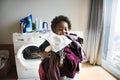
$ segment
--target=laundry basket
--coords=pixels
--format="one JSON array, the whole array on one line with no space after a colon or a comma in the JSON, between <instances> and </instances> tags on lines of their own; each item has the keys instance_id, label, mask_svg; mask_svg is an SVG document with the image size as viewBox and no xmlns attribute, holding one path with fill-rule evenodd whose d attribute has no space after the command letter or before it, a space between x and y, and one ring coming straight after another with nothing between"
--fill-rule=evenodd
<instances>
[{"instance_id":1,"label":"laundry basket","mask_svg":"<svg viewBox=\"0 0 120 80\"><path fill-rule=\"evenodd\" d=\"M5 77L10 70L11 69L11 65L9 57L9 53L8 50L0 50L0 78Z\"/></svg>"}]
</instances>

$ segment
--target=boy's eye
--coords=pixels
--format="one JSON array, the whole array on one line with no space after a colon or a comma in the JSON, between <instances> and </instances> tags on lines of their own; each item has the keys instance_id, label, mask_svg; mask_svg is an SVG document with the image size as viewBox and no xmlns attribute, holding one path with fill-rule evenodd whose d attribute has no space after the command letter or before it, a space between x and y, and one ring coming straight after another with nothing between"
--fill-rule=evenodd
<instances>
[{"instance_id":1,"label":"boy's eye","mask_svg":"<svg viewBox=\"0 0 120 80\"><path fill-rule=\"evenodd\" d=\"M67 28L65 26L65 31L67 31Z\"/></svg>"}]
</instances>

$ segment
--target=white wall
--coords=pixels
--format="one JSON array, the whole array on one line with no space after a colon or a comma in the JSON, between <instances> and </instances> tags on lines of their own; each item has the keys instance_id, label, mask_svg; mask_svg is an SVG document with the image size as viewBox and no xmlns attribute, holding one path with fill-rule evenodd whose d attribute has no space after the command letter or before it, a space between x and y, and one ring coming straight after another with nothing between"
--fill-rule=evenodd
<instances>
[{"instance_id":1,"label":"white wall","mask_svg":"<svg viewBox=\"0 0 120 80\"><path fill-rule=\"evenodd\" d=\"M20 30L19 20L24 17L29 16L27 15L32 14L33 18L33 21L36 17L38 18L47 21L49 24L50 27L51 21L55 16L62 15L68 16L71 21L72 25L72 30L77 30L84 31L86 26L87 26L89 3L90 0L0 0L0 44L11 44L12 42L12 33L17 32L21 31Z\"/></svg>"}]
</instances>

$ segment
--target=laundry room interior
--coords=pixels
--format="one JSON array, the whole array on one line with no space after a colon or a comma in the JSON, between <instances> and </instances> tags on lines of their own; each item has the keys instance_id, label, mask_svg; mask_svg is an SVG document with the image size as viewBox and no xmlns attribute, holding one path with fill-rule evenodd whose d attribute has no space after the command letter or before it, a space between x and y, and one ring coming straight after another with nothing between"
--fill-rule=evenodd
<instances>
[{"instance_id":1,"label":"laundry room interior","mask_svg":"<svg viewBox=\"0 0 120 80\"><path fill-rule=\"evenodd\" d=\"M48 39L52 34L51 35L52 30L54 32L51 28L52 22L57 16L65 16L69 19L71 23L70 25L72 26L70 31L71 35L76 35L82 39L82 46L83 52L84 52L87 59L86 61L82 63L82 61L78 64L76 65L79 65L80 71L76 73L75 77L65 78L60 78L60 80L99 80L118 80L120 75L119 70L120 66L115 64L120 64L118 59L114 55L111 60L114 58L116 59L114 68L117 66L116 70L109 68L105 64L107 63L107 59L110 57L107 55L109 51L105 51L110 47L108 47L109 43L105 43L106 41L109 42L111 41L111 34L112 34L110 30L114 28L110 28L107 25L107 23L110 24L110 20L114 19L113 18L109 16L113 16L110 10L111 7L112 8L118 3L111 0L111 3L107 0L75 0L21 0L0 0L0 19L1 17L0 24L0 79L5 80L38 80L42 79L40 77L41 73L39 72L39 68L42 61L42 59L40 55L36 57L36 54L32 54L34 55L29 59L29 57L23 54L24 52L28 53L27 48L36 49L36 47L39 53L38 49L45 40L45 39L48 40L52 41L50 44L54 43L56 38L51 37L53 38ZM65 42L68 44L69 40L63 37L61 38L60 36L61 43ZM108 15L109 19L105 17L110 11L111 15ZM106 38L105 38L108 33L110 33L110 37ZM109 11L104 12L105 6ZM92 12L92 9L95 9L95 11ZM86 75L90 77L89 78L85 77ZM91 54L95 52L96 50L95 54ZM113 6L109 7L109 5ZM113 8L113 12L115 11ZM94 26L96 27L91 27ZM56 35L55 36L58 38ZM95 56L97 57L92 57Z\"/></svg>"}]
</instances>

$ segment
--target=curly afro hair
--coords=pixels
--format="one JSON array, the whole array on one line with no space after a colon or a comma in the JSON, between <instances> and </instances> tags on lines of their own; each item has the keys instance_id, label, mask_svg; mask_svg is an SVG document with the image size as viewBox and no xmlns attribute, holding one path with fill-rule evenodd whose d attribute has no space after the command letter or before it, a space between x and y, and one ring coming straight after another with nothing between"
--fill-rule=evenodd
<instances>
[{"instance_id":1,"label":"curly afro hair","mask_svg":"<svg viewBox=\"0 0 120 80\"><path fill-rule=\"evenodd\" d=\"M69 19L68 18L68 17L61 15L60 16L56 16L51 22L51 28L54 33L54 29L56 28L57 24L61 22L61 21L65 21L68 25L68 29L71 30L71 23Z\"/></svg>"}]
</instances>

